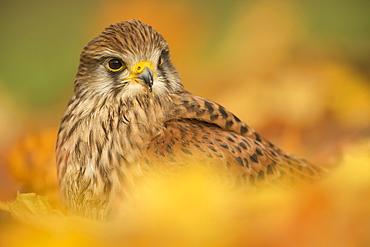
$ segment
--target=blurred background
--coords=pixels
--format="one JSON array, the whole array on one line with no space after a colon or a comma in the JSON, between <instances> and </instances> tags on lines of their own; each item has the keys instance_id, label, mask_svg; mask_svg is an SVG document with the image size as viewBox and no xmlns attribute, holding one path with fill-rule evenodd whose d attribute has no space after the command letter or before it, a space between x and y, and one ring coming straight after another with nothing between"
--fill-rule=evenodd
<instances>
[{"instance_id":1,"label":"blurred background","mask_svg":"<svg viewBox=\"0 0 370 247\"><path fill-rule=\"evenodd\" d=\"M191 92L217 102L226 107L253 128L288 152L295 153L321 165L331 165L350 145L370 136L370 35L369 0L331 0L289 1L259 0L253 1L177 0L105 1L99 0L33 1L0 1L0 201L14 200L17 191L39 193L53 202L57 197L54 150L59 123L67 103L73 92L73 83L79 61L79 55L85 45L111 23L134 18L151 25L165 37L170 45L172 60L179 71L184 85Z\"/></svg>"}]
</instances>

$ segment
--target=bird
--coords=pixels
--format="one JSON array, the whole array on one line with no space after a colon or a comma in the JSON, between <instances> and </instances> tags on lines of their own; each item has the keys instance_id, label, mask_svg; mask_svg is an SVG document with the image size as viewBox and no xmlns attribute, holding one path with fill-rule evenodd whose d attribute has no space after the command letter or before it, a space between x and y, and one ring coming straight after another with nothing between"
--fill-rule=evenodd
<instances>
[{"instance_id":1,"label":"bird","mask_svg":"<svg viewBox=\"0 0 370 247\"><path fill-rule=\"evenodd\" d=\"M69 213L93 219L107 219L111 213L114 202L122 197L136 178L141 176L145 167L180 166L191 160L217 165L230 172L236 184L259 187L265 185L316 181L322 177L324 172L322 167L313 165L301 158L285 152L263 137L220 104L190 93L184 88L178 72L171 62L168 43L163 36L152 27L138 20L128 20L110 25L100 34L87 44L80 56L80 61L74 85L74 93L68 104L60 123L56 147L56 161L61 201Z\"/></svg>"}]
</instances>

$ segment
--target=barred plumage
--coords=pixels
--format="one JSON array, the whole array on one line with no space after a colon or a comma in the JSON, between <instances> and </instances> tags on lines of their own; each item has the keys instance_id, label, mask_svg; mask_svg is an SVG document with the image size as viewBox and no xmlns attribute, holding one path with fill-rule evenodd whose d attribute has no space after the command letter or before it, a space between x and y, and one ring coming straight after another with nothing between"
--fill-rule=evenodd
<instances>
[{"instance_id":1,"label":"barred plumage","mask_svg":"<svg viewBox=\"0 0 370 247\"><path fill-rule=\"evenodd\" d=\"M108 215L112 202L119 199L130 185L135 183L134 179L141 176L143 165L176 165L194 159L221 165L231 172L237 181L247 184L262 185L276 182L317 180L321 174L321 168L316 167L297 157L287 154L263 138L225 108L213 102L191 94L183 88L178 73L170 61L168 45L164 38L151 27L137 20L132 20L110 25L105 31L90 42L83 50L75 82L75 90L62 119L56 147L58 175L62 200L70 212L92 218L103 219ZM108 62L114 59L113 68Z\"/></svg>"}]
</instances>

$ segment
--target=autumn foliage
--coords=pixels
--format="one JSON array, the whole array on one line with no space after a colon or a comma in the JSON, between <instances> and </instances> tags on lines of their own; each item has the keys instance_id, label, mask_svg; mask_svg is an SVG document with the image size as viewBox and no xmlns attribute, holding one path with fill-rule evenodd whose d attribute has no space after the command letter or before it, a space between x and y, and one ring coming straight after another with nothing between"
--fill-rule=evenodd
<instances>
[{"instance_id":1,"label":"autumn foliage","mask_svg":"<svg viewBox=\"0 0 370 247\"><path fill-rule=\"evenodd\" d=\"M369 207L370 189L369 149L370 141L352 147L342 159L337 169L320 183L294 192L290 191L264 190L256 192L227 189L215 180L211 173L204 173L204 170L191 169L178 173L172 180L162 180L156 175L137 189L137 198L125 204L112 221L106 222L92 221L77 217L64 215L54 208L43 198L34 194L18 194L15 202L9 203L10 212L14 220L1 228L0 239L1 246L48 246L61 244L71 246L212 246L365 246L369 243L370 215Z\"/></svg>"},{"instance_id":2,"label":"autumn foliage","mask_svg":"<svg viewBox=\"0 0 370 247\"><path fill-rule=\"evenodd\" d=\"M0 12L2 37L0 41L1 62L0 75L0 246L239 246L324 246L370 246L370 240L370 54L368 32L369 24L365 1L272 1L168 1L164 0L120 1L74 1L73 8L66 4L47 2L8 1L3 3ZM172 180L164 180L159 176L152 176L137 189L135 197L125 203L120 212L110 222L99 222L68 215L59 202L54 151L59 121L71 93L79 54L85 44L111 23L133 18L139 19L155 27L167 40L170 46L172 60L179 71L185 88L193 93L220 103L253 128L286 151L307 158L310 162L328 167L331 173L318 183L291 191L274 190L242 191L226 187L212 176L213 171L190 169L179 172Z\"/></svg>"}]
</instances>

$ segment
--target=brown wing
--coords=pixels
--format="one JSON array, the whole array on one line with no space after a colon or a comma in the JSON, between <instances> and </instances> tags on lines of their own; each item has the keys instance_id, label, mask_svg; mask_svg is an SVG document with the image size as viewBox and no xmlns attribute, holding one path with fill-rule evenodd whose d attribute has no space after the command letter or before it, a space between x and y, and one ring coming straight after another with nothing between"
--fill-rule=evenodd
<instances>
[{"instance_id":1,"label":"brown wing","mask_svg":"<svg viewBox=\"0 0 370 247\"><path fill-rule=\"evenodd\" d=\"M185 162L189 160L216 164L221 163L239 179L244 183L261 184L276 182L291 183L297 181L305 181L316 180L321 176L322 170L297 157L286 153L263 138L252 129L223 107L211 101L187 93L172 96L174 104L164 124L164 130L152 140L147 151L151 161L167 164L176 164Z\"/></svg>"}]
</instances>

